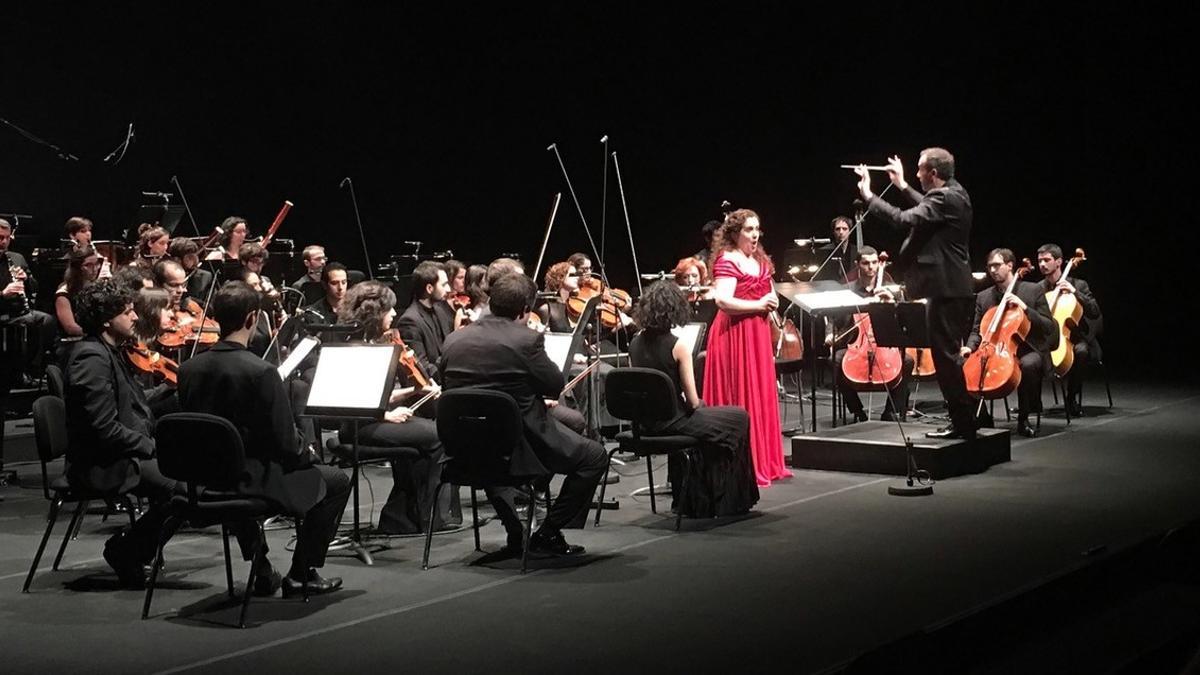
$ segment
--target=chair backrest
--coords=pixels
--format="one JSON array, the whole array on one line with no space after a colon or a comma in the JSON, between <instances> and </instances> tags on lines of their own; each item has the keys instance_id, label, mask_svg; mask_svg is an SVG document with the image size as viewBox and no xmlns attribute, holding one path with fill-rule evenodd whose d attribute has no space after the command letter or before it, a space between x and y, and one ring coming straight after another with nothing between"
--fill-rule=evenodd
<instances>
[{"instance_id":1,"label":"chair backrest","mask_svg":"<svg viewBox=\"0 0 1200 675\"><path fill-rule=\"evenodd\" d=\"M66 428L66 419L65 404L62 398L50 395L46 395L38 398L33 404L32 409L35 441L41 465L44 495L49 499L49 479L47 473L47 464L65 454L68 446L68 436Z\"/></svg>"},{"instance_id":2,"label":"chair backrest","mask_svg":"<svg viewBox=\"0 0 1200 675\"><path fill-rule=\"evenodd\" d=\"M241 479L245 466L245 454L240 434L234 425L225 418L204 413L183 412L167 414L159 420L155 429L156 451L159 468L164 476L187 482L190 490L197 485L218 490L232 490Z\"/></svg>"},{"instance_id":3,"label":"chair backrest","mask_svg":"<svg viewBox=\"0 0 1200 675\"><path fill-rule=\"evenodd\" d=\"M465 388L444 392L438 400L437 413L437 431L448 457L475 470L506 472L509 459L517 447L524 442L524 427L522 415L514 399L507 393L490 390Z\"/></svg>"},{"instance_id":4,"label":"chair backrest","mask_svg":"<svg viewBox=\"0 0 1200 675\"><path fill-rule=\"evenodd\" d=\"M664 373L655 369L635 367L614 368L607 374L605 382L606 403L609 413L618 418L633 421L636 425L649 426L674 419L678 412L675 387L670 378Z\"/></svg>"},{"instance_id":5,"label":"chair backrest","mask_svg":"<svg viewBox=\"0 0 1200 675\"><path fill-rule=\"evenodd\" d=\"M63 370L56 364L47 364L45 368L45 377L49 394L62 399L64 395L65 388Z\"/></svg>"}]
</instances>

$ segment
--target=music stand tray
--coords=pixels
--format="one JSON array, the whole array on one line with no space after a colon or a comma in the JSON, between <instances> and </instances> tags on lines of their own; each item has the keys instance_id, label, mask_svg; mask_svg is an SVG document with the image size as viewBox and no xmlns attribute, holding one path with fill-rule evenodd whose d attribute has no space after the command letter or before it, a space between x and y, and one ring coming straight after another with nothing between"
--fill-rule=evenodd
<instances>
[{"instance_id":1,"label":"music stand tray","mask_svg":"<svg viewBox=\"0 0 1200 675\"><path fill-rule=\"evenodd\" d=\"M866 311L870 318L876 344L881 347L914 348L929 348L931 343L925 303L908 302L906 303L877 303L866 306Z\"/></svg>"}]
</instances>

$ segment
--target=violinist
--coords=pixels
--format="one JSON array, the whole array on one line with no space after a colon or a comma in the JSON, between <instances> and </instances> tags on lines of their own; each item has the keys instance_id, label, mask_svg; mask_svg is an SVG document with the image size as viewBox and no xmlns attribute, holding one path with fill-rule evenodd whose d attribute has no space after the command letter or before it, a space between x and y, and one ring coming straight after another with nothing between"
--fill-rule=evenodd
<instances>
[{"instance_id":1,"label":"violinist","mask_svg":"<svg viewBox=\"0 0 1200 675\"><path fill-rule=\"evenodd\" d=\"M181 263L187 277L187 293L190 297L199 298L207 298L214 276L212 272L200 267L199 246L195 241L188 237L174 237L168 246L167 255Z\"/></svg>"},{"instance_id":2,"label":"violinist","mask_svg":"<svg viewBox=\"0 0 1200 675\"><path fill-rule=\"evenodd\" d=\"M170 240L170 234L160 226L143 223L139 228L139 241L134 264L149 269L166 255Z\"/></svg>"},{"instance_id":3,"label":"violinist","mask_svg":"<svg viewBox=\"0 0 1200 675\"><path fill-rule=\"evenodd\" d=\"M74 248L67 256L67 266L62 284L55 291L55 314L58 321L60 332L66 338L81 338L85 333L75 320L72 302L79 291L96 280L100 269L100 258L91 245L89 244Z\"/></svg>"},{"instance_id":4,"label":"violinist","mask_svg":"<svg viewBox=\"0 0 1200 675\"><path fill-rule=\"evenodd\" d=\"M453 330L457 330L470 321L469 311L471 307L471 301L466 292L466 266L458 260L450 259L441 264L446 273L449 285L449 291L445 299L453 313Z\"/></svg>"},{"instance_id":5,"label":"violinist","mask_svg":"<svg viewBox=\"0 0 1200 675\"><path fill-rule=\"evenodd\" d=\"M175 381L165 371L177 370L178 364L159 353L158 338L165 323L172 320L170 293L163 288L142 288L137 291L133 298L133 305L137 316L133 326L133 336L125 346L133 375L142 387L148 404L156 416L179 411L179 406L175 391Z\"/></svg>"},{"instance_id":6,"label":"violinist","mask_svg":"<svg viewBox=\"0 0 1200 675\"><path fill-rule=\"evenodd\" d=\"M397 368L397 381L403 385L394 391L390 400L391 408L385 412L383 421L359 426L357 442L368 446L415 448L420 456L412 460L398 459L392 461L393 487L382 510L377 531L382 534L412 534L427 531L432 496L440 479L440 464L445 454L434 420L419 416L408 405L437 386L427 377L432 371L419 370L421 377L431 384L423 389L416 386L412 375L403 368ZM392 323L396 315L396 296L387 285L376 281L366 281L358 284L345 295L338 316L341 323L357 322L363 329L361 340L368 343L393 344ZM461 526L462 518L457 490L442 490L432 526L435 531L453 529ZM340 433L345 441L351 441L352 427L344 427Z\"/></svg>"},{"instance_id":7,"label":"violinist","mask_svg":"<svg viewBox=\"0 0 1200 675\"><path fill-rule=\"evenodd\" d=\"M483 306L487 304L487 295L485 289L487 281L488 266L474 263L467 268L464 291L468 299L470 308L470 317L472 321L477 320Z\"/></svg>"},{"instance_id":8,"label":"violinist","mask_svg":"<svg viewBox=\"0 0 1200 675\"><path fill-rule=\"evenodd\" d=\"M177 350L184 346L188 340L197 339L203 344L214 344L217 340L219 327L210 319L204 316L203 307L195 300L187 296L187 279L182 265L176 260L166 258L155 265L153 269L156 286L167 291L170 296L172 318L164 325L160 341L164 349Z\"/></svg>"},{"instance_id":9,"label":"violinist","mask_svg":"<svg viewBox=\"0 0 1200 675\"><path fill-rule=\"evenodd\" d=\"M1014 276L1014 254L1010 249L998 248L988 254L987 272L994 286L977 293L974 320L971 333L960 353L964 358L977 349L982 341L980 324L986 311L1006 300L1021 309L1030 320L1030 330L1026 339L1020 343L1016 355L1021 369L1021 380L1017 390L1018 419L1017 430L1021 436L1034 437L1035 431L1028 421L1029 413L1041 413L1041 391L1043 378L1049 369L1049 353L1057 344L1059 333L1039 284L1017 280L1011 295L1005 297L1004 292ZM983 422L988 427L991 422L985 410Z\"/></svg>"},{"instance_id":10,"label":"violinist","mask_svg":"<svg viewBox=\"0 0 1200 675\"><path fill-rule=\"evenodd\" d=\"M579 276L578 286L581 290L587 288L601 292L601 301L611 306L616 310L618 327L627 327L634 323L624 310L629 309L631 303L628 294L605 287L603 280L592 272L592 262L584 253L578 252L571 255L568 260L576 269Z\"/></svg>"},{"instance_id":11,"label":"violinist","mask_svg":"<svg viewBox=\"0 0 1200 675\"><path fill-rule=\"evenodd\" d=\"M68 219L65 224L65 231L67 238L71 242L70 249L92 247L93 231L93 222L85 217L75 216ZM100 256L101 265L97 278L109 278L112 274L111 263L104 256Z\"/></svg>"},{"instance_id":12,"label":"violinist","mask_svg":"<svg viewBox=\"0 0 1200 675\"><path fill-rule=\"evenodd\" d=\"M867 421L868 417L858 392L850 384L843 375L842 364L847 352L846 344L853 342L857 337L858 330L853 324L853 316L846 316L834 321L833 327L839 339L834 354L835 369L839 391L853 416L853 422ZM874 283L881 264L879 254L873 247L864 246L857 250L857 277L848 284L848 289L865 298L875 297L884 302L895 302L894 295L885 287L893 284L893 279L887 271L883 271L883 285L875 289ZM901 380L889 396L880 420L887 421L895 419L897 409L901 420L906 419L914 360L905 353L903 359Z\"/></svg>"},{"instance_id":13,"label":"violinist","mask_svg":"<svg viewBox=\"0 0 1200 675\"><path fill-rule=\"evenodd\" d=\"M205 260L225 261L238 259L240 248L247 238L248 232L247 221L243 218L232 216L225 219L219 227L220 233L219 246L211 251L206 255Z\"/></svg>"},{"instance_id":14,"label":"violinist","mask_svg":"<svg viewBox=\"0 0 1200 675\"><path fill-rule=\"evenodd\" d=\"M574 332L575 323L568 310L568 301L579 289L580 276L575 266L569 262L565 261L550 265L544 277L544 292L554 294L553 301L544 304L537 309L542 322L551 332L566 333Z\"/></svg>"},{"instance_id":15,"label":"violinist","mask_svg":"<svg viewBox=\"0 0 1200 675\"><path fill-rule=\"evenodd\" d=\"M907 235L897 260L906 269L906 291L912 299L928 298L927 313L931 342L931 351L942 396L946 400L951 424L925 435L932 437L973 439L975 435L974 401L968 393L959 358L960 341L970 328L972 288L968 248L973 212L969 194L955 178L955 162L952 154L941 148L926 148L918 159L917 176L924 195L909 186L904 177L903 165L898 156L887 161L889 179L913 207L901 210L872 193L869 171L864 167L857 168L859 192L867 207L867 213Z\"/></svg>"},{"instance_id":16,"label":"violinist","mask_svg":"<svg viewBox=\"0 0 1200 675\"><path fill-rule=\"evenodd\" d=\"M440 264L432 261L424 261L417 265L412 276L413 300L396 322L398 330L405 343L415 352L417 360L429 372L434 372L446 338L453 330L453 315L445 299L450 290L446 273Z\"/></svg>"},{"instance_id":17,"label":"violinist","mask_svg":"<svg viewBox=\"0 0 1200 675\"><path fill-rule=\"evenodd\" d=\"M1063 277L1063 251L1057 244L1045 244L1037 249L1037 263L1043 279L1040 285L1043 294L1056 289L1064 293L1073 294L1083 310L1083 316L1078 325L1071 330L1071 342L1074 354L1073 364L1067 374L1066 404L1072 417L1076 417L1082 414L1080 399L1083 378L1090 361L1101 359L1101 350L1097 339L1102 323L1101 309L1085 280L1074 277Z\"/></svg>"}]
</instances>

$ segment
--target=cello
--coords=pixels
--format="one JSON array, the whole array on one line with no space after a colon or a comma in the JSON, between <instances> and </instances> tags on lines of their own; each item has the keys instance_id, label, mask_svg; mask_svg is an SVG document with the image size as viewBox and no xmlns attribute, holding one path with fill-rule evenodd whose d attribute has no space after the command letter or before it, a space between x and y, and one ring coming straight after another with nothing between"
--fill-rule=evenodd
<instances>
[{"instance_id":1,"label":"cello","mask_svg":"<svg viewBox=\"0 0 1200 675\"><path fill-rule=\"evenodd\" d=\"M1031 323L1024 310L1010 302L1017 282L1032 269L1032 262L1025 257L1020 268L1014 273L999 304L987 310L980 322L981 340L979 347L967 357L962 367L968 393L981 401L1006 397L1018 388L1021 380L1021 373L1017 357L1017 340L1025 341L1031 328Z\"/></svg>"},{"instance_id":2,"label":"cello","mask_svg":"<svg viewBox=\"0 0 1200 675\"><path fill-rule=\"evenodd\" d=\"M769 311L771 336L775 360L794 361L803 360L803 344L798 331L793 321L785 316L781 316L777 311Z\"/></svg>"},{"instance_id":3,"label":"cello","mask_svg":"<svg viewBox=\"0 0 1200 675\"><path fill-rule=\"evenodd\" d=\"M1065 376L1073 366L1074 348L1071 339L1072 332L1079 324L1083 316L1083 307L1073 293L1066 292L1061 289L1055 288L1044 294L1060 334L1058 345L1050 354L1053 369L1059 377ZM1059 277L1060 281L1065 280L1073 268L1087 259L1083 248L1076 248L1074 256L1067 262Z\"/></svg>"},{"instance_id":4,"label":"cello","mask_svg":"<svg viewBox=\"0 0 1200 675\"><path fill-rule=\"evenodd\" d=\"M903 355L898 347L880 347L876 345L869 315L864 312L853 314L854 321L859 330L856 340L848 347L842 362L842 375L852 388L858 391L868 391L884 389L893 389L900 381L902 377ZM887 252L880 252L879 257L880 263L871 289L878 289L882 287L884 269L887 259Z\"/></svg>"}]
</instances>

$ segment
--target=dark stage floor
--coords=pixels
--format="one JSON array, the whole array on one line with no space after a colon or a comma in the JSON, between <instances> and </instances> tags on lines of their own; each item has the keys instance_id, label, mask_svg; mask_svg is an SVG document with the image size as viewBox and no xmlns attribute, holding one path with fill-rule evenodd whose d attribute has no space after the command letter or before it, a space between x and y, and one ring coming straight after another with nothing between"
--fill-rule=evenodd
<instances>
[{"instance_id":1,"label":"dark stage floor","mask_svg":"<svg viewBox=\"0 0 1200 675\"><path fill-rule=\"evenodd\" d=\"M435 537L432 570L420 571L421 539L392 537L371 568L341 553L325 569L346 579L346 590L307 604L277 598L252 602L248 629L229 628L236 611L222 603L224 583L219 537L213 531L183 532L167 548L169 581L156 593L152 619L139 621L142 593L110 590L115 579L100 559L101 544L114 525L91 515L67 552L62 571L50 572L53 543L30 595L19 590L43 525L46 505L37 487L37 464L18 464L23 487L6 488L0 514L0 672L16 673L79 669L95 672L381 672L627 672L785 669L801 673L836 668L889 642L955 625L1000 602L1092 563L1105 561L1166 530L1200 519L1200 388L1114 382L1115 408L1103 409L1098 390L1089 389L1088 414L1067 427L1061 415L1046 416L1038 439L1012 438L1012 460L981 473L938 482L931 498L888 497L890 477L797 470L794 478L765 490L756 514L734 522L687 521L677 534L668 515L651 515L647 499L625 496L646 481L634 468L611 492L622 501L598 529L568 532L569 540L586 545L591 556L574 566L535 561L535 571L521 577L514 561L476 565L468 531ZM1191 640L1198 589L1188 584L1156 585L1114 607L1101 606L1000 651L998 633L1021 631L1000 621L971 664L975 672L1118 670L1168 640ZM382 501L390 484L383 470L372 470L362 499ZM1120 616L1152 616L1169 628L1127 632ZM286 532L272 532L273 560L285 564ZM484 527L485 550L503 543L498 523ZM1048 620L1016 614L1013 624ZM917 398L928 400L937 387L927 384ZM929 670L942 671L932 654ZM1123 639L1094 639L1115 633Z\"/></svg>"}]
</instances>

